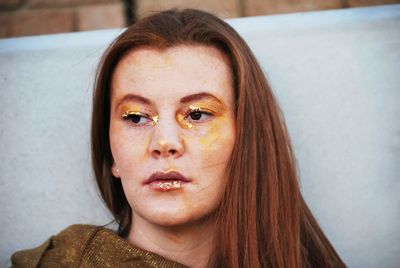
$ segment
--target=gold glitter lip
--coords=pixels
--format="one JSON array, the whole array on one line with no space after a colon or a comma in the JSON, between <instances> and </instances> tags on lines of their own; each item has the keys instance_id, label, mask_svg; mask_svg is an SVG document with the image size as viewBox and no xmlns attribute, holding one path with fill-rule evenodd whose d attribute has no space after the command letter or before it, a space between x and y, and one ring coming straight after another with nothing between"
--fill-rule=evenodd
<instances>
[{"instance_id":1,"label":"gold glitter lip","mask_svg":"<svg viewBox=\"0 0 400 268\"><path fill-rule=\"evenodd\" d=\"M164 190L166 191L175 189L179 189L182 188L182 183L179 181L169 181L167 182L159 182L158 184L159 188Z\"/></svg>"},{"instance_id":2,"label":"gold glitter lip","mask_svg":"<svg viewBox=\"0 0 400 268\"><path fill-rule=\"evenodd\" d=\"M153 173L148 179L144 181L144 185L151 185L152 190L161 191L169 191L181 189L185 183L189 183L192 181L191 180L181 174L177 171L171 171L167 172L161 171L156 171L158 172Z\"/></svg>"}]
</instances>

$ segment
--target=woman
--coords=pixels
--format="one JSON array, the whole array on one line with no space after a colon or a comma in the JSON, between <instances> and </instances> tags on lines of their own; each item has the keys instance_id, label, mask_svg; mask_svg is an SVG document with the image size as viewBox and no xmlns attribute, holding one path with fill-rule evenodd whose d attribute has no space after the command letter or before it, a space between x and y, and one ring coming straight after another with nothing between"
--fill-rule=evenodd
<instances>
[{"instance_id":1,"label":"woman","mask_svg":"<svg viewBox=\"0 0 400 268\"><path fill-rule=\"evenodd\" d=\"M106 52L99 67L95 85L92 124L92 151L94 172L102 197L120 226L117 234L103 227L76 225L68 228L38 248L13 254L13 266L90 266L127 267L131 266L162 267L346 267L319 227L300 194L294 157L281 112L259 65L243 39L226 23L210 14L195 10L171 11L158 13L143 19L130 27L113 42Z\"/></svg>"}]
</instances>

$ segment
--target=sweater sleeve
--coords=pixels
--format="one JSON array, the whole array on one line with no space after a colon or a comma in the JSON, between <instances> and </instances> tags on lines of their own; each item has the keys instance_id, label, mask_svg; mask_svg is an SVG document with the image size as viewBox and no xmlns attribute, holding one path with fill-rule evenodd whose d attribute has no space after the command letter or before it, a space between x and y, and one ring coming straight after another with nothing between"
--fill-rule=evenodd
<instances>
[{"instance_id":1,"label":"sweater sleeve","mask_svg":"<svg viewBox=\"0 0 400 268\"><path fill-rule=\"evenodd\" d=\"M51 237L51 238L47 240L41 245L35 248L24 250L19 251L14 253L11 258L12 266L13 267L17 268L38 267L38 265L44 253L48 248L50 244L53 237Z\"/></svg>"},{"instance_id":2,"label":"sweater sleeve","mask_svg":"<svg viewBox=\"0 0 400 268\"><path fill-rule=\"evenodd\" d=\"M96 233L101 228L96 226L86 225L73 225L61 231L58 235L53 236L40 246L36 248L16 252L11 256L12 267L19 268L44 267L78 267L80 261L86 247Z\"/></svg>"}]
</instances>

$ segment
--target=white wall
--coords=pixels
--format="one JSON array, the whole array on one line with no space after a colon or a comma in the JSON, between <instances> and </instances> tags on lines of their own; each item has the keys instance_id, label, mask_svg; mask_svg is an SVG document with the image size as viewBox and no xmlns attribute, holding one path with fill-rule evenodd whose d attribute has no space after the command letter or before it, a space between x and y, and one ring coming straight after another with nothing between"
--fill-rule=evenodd
<instances>
[{"instance_id":1,"label":"white wall","mask_svg":"<svg viewBox=\"0 0 400 268\"><path fill-rule=\"evenodd\" d=\"M400 125L400 5L293 14L229 20L251 46L267 74L282 107L294 145L299 165L304 196L332 243L349 267L400 267ZM51 235L74 223L106 224L111 219L96 191L90 169L89 128L93 74L103 49L123 30L102 31L8 39L0 40L0 222L0 267L6 266L11 253L17 250L37 246Z\"/></svg>"}]
</instances>

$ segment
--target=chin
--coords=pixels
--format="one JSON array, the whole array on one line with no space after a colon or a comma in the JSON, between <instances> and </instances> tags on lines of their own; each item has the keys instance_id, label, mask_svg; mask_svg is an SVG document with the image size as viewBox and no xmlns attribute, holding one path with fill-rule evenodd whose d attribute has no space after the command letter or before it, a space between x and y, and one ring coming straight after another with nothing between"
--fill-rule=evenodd
<instances>
[{"instance_id":1,"label":"chin","mask_svg":"<svg viewBox=\"0 0 400 268\"><path fill-rule=\"evenodd\" d=\"M212 214L212 210L208 213L206 209L199 211L185 211L185 209L179 208L171 208L159 207L159 208L149 211L143 215L142 213L142 217L149 222L155 225L166 227L177 227L194 224L198 224L206 219L210 219L209 215Z\"/></svg>"},{"instance_id":2,"label":"chin","mask_svg":"<svg viewBox=\"0 0 400 268\"><path fill-rule=\"evenodd\" d=\"M185 213L181 210L166 210L160 211L156 210L158 211L153 211L152 215L149 215L148 220L154 223L155 224L166 227L171 227L180 226L192 223L197 221L201 219L202 218L201 214L196 217L195 215L187 215L190 213Z\"/></svg>"}]
</instances>

